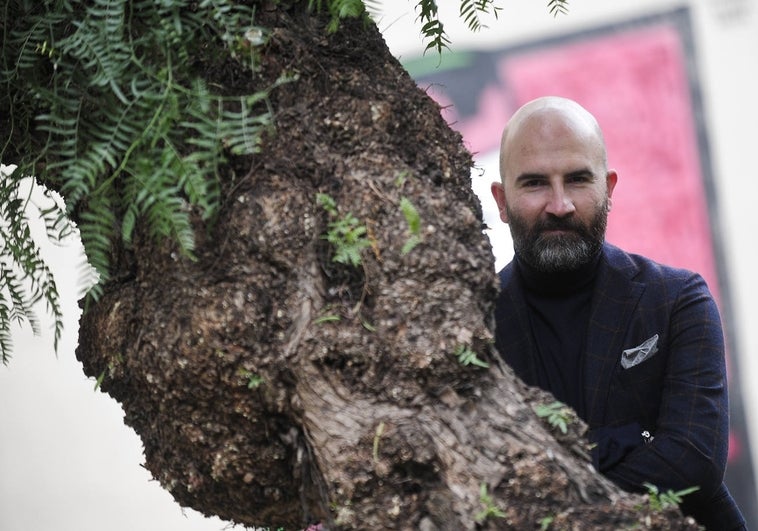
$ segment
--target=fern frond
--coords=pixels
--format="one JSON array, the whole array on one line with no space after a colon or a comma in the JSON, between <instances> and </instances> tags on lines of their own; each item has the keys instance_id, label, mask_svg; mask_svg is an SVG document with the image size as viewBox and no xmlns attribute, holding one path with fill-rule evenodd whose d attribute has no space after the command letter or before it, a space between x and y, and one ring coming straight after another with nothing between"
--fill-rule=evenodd
<instances>
[{"instance_id":1,"label":"fern frond","mask_svg":"<svg viewBox=\"0 0 758 531\"><path fill-rule=\"evenodd\" d=\"M486 27L481 21L480 15L492 13L496 19L501 8L494 5L494 0L461 0L459 14L471 31L476 32Z\"/></svg>"},{"instance_id":2,"label":"fern frond","mask_svg":"<svg viewBox=\"0 0 758 531\"><path fill-rule=\"evenodd\" d=\"M0 360L5 366L9 362L12 349L12 337L10 332L12 324L9 314L9 308L8 308L4 297L0 297Z\"/></svg>"},{"instance_id":3,"label":"fern frond","mask_svg":"<svg viewBox=\"0 0 758 531\"><path fill-rule=\"evenodd\" d=\"M438 6L436 0L419 0L416 6L418 14L417 19L422 25L421 32L423 40L428 40L425 51L432 49L436 50L438 54L442 53L443 48L448 48L450 41L444 29L444 26L439 17Z\"/></svg>"},{"instance_id":4,"label":"fern frond","mask_svg":"<svg viewBox=\"0 0 758 531\"><path fill-rule=\"evenodd\" d=\"M568 13L568 0L549 0L548 5L549 12L555 17L560 15L564 15Z\"/></svg>"},{"instance_id":5,"label":"fern frond","mask_svg":"<svg viewBox=\"0 0 758 531\"><path fill-rule=\"evenodd\" d=\"M63 208L56 203L54 198L50 194L49 190L44 190L44 195L49 206L39 206L40 216L44 222L48 239L54 242L62 241L72 236L75 232L75 227Z\"/></svg>"},{"instance_id":6,"label":"fern frond","mask_svg":"<svg viewBox=\"0 0 758 531\"><path fill-rule=\"evenodd\" d=\"M339 29L339 25L342 20L348 18L357 18L369 16L366 3L362 0L309 0L307 8L311 11L321 12L326 8L332 18L327 26L327 32L334 33ZM371 2L373 8L377 2Z\"/></svg>"},{"instance_id":7,"label":"fern frond","mask_svg":"<svg viewBox=\"0 0 758 531\"><path fill-rule=\"evenodd\" d=\"M137 217L143 217L152 236L175 240L184 254L190 256L194 248L194 233L190 221L188 203L180 194L180 181L177 177L183 165L181 158L174 152L164 149L146 155L135 162L135 174L130 176L125 183L124 197ZM146 171L149 166L150 174Z\"/></svg>"},{"instance_id":8,"label":"fern frond","mask_svg":"<svg viewBox=\"0 0 758 531\"><path fill-rule=\"evenodd\" d=\"M381 8L382 2L379 0L364 0L364 4L367 14L371 17L375 19L379 13Z\"/></svg>"},{"instance_id":9,"label":"fern frond","mask_svg":"<svg viewBox=\"0 0 758 531\"><path fill-rule=\"evenodd\" d=\"M99 295L100 285L109 279L110 259L114 229L117 225L114 209L109 197L102 194L88 197L87 208L82 211L78 225L85 252L91 265L97 272L100 278L100 284L92 288L98 290L94 293Z\"/></svg>"},{"instance_id":10,"label":"fern frond","mask_svg":"<svg viewBox=\"0 0 758 531\"><path fill-rule=\"evenodd\" d=\"M232 59L253 70L257 46L265 42L265 31L254 25L254 6L229 0L91 0L85 3L66 0L38 2L8 0L0 24L0 108L8 110L9 135L0 139L0 159L9 145L17 155L18 175L34 175L62 194L66 209L40 208L49 235L62 237L76 231L66 215L75 215L85 252L100 279L87 296L96 300L109 277L114 244L131 246L135 231L174 241L187 256L191 256L195 238L190 212L211 220L220 202L220 170L230 156L254 154L271 122L267 98L273 87L232 97L216 94L198 77L192 66L199 48L211 40L222 44ZM10 347L6 324L15 318L31 319L29 301L46 301L58 324L57 292L49 270L29 242L31 236L23 231L23 206L15 195L16 180L0 185L3 230L14 231L0 251L7 271L19 271L17 278L10 274L0 281L0 349L3 361ZM358 0L337 0L329 4L330 13L339 18L366 11Z\"/></svg>"},{"instance_id":11,"label":"fern frond","mask_svg":"<svg viewBox=\"0 0 758 531\"><path fill-rule=\"evenodd\" d=\"M88 7L86 18L82 21L71 22L77 29L73 34L60 40L58 45L70 58L79 63L80 68L88 72L87 82L90 87L108 87L125 104L127 99L122 92L119 82L122 78L123 72L129 69L131 61L131 50L124 38L125 3L95 0L93 5Z\"/></svg>"},{"instance_id":12,"label":"fern frond","mask_svg":"<svg viewBox=\"0 0 758 531\"><path fill-rule=\"evenodd\" d=\"M217 38L227 45L233 57L241 57L236 49L252 27L254 8L229 0L202 0L199 4L183 0L135 0L91 0L79 20L69 20L67 0L61 0L51 9L16 3L8 47L4 47L0 80L12 94L32 93L37 101L24 118L35 120L36 130L48 135L44 145L28 151L39 155L17 162L28 173L42 169L40 179L55 184L65 198L68 212L80 213L84 246L103 280L107 277L109 243L118 235L128 244L137 223L157 223L147 231L159 237L176 238L183 250L194 247L187 214L190 206L197 205L207 220L215 210L219 199L218 168L226 162L226 155L256 153L263 130L270 125L269 110L265 104L266 91L231 98L214 95L187 68L198 41ZM142 197L124 192L133 188L129 182L148 184ZM349 15L349 5L343 2L338 13ZM29 132L33 128L22 123L19 127ZM157 161L158 171L145 160Z\"/></svg>"},{"instance_id":13,"label":"fern frond","mask_svg":"<svg viewBox=\"0 0 758 531\"><path fill-rule=\"evenodd\" d=\"M35 312L35 305L43 299L46 303L46 308L54 320L54 345L56 349L62 332L62 316L58 292L52 273L42 258L38 246L32 237L28 218L26 214L29 199L20 195L20 180L15 173L9 176L3 176L0 182L0 359L4 364L9 360L11 345L9 328L12 323L22 324L27 322L35 335L40 333L40 322Z\"/></svg>"}]
</instances>

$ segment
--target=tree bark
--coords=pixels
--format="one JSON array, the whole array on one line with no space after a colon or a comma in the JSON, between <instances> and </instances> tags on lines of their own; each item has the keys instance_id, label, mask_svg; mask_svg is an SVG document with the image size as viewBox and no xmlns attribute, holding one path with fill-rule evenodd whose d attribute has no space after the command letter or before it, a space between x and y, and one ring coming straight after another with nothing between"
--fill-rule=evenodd
<instances>
[{"instance_id":1,"label":"tree bark","mask_svg":"<svg viewBox=\"0 0 758 531\"><path fill-rule=\"evenodd\" d=\"M519 382L493 351L491 314L497 287L492 258L470 182L471 159L460 139L442 120L437 105L413 82L388 50L375 26L346 21L335 35L325 33L326 20L278 3L258 12L256 23L272 30L255 76L231 64L216 65L200 59L209 81L231 93L262 89L284 73L298 77L272 92L277 125L257 156L232 160L224 177L224 205L213 227L198 226L197 260L182 258L169 244L137 237L101 298L82 318L77 354L89 376L105 375L100 387L123 405L125 420L143 440L147 468L180 504L241 524L297 529L319 521L327 529L532 529L549 517L555 529L606 529L637 525L660 529L695 528L676 511L649 512L643 498L625 494L591 470L580 420L571 423L568 435L557 434L534 414L532 405L552 398ZM349 212L366 225L371 245L356 268L332 262L333 250L324 239L330 218L315 199L318 192L334 197L341 216ZM419 212L421 243L404 255L402 246L413 234L399 205L405 196ZM466 346L490 367L460 364L456 351ZM483 485L500 515L484 517Z\"/></svg>"}]
</instances>

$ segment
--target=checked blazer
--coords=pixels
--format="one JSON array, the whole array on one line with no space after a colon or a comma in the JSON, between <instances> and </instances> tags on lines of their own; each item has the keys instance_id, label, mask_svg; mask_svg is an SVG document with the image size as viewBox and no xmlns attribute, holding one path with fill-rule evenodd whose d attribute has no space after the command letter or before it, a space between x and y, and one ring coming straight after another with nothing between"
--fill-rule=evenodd
<instances>
[{"instance_id":1,"label":"checked blazer","mask_svg":"<svg viewBox=\"0 0 758 531\"><path fill-rule=\"evenodd\" d=\"M592 452L595 467L625 490L643 492L645 481L665 490L698 486L699 490L686 497L681 509L709 529L744 529L744 520L723 482L728 448L728 402L723 332L717 307L702 277L688 271L664 266L605 243L598 267L581 365L585 418L590 430L590 439L597 444ZM496 308L496 345L501 356L527 384L536 385L537 353L521 279L511 262L499 273L501 286Z\"/></svg>"}]
</instances>

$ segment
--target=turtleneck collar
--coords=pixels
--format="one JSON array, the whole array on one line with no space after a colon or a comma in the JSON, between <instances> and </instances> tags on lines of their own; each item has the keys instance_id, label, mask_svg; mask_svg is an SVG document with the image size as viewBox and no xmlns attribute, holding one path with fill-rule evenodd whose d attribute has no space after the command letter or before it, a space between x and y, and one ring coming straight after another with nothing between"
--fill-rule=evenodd
<instances>
[{"instance_id":1,"label":"turtleneck collar","mask_svg":"<svg viewBox=\"0 0 758 531\"><path fill-rule=\"evenodd\" d=\"M547 296L565 296L579 291L591 284L596 276L602 252L601 250L591 261L575 270L563 272L547 273L539 271L531 267L521 260L517 254L514 258L516 268L522 279L527 290L536 294Z\"/></svg>"}]
</instances>

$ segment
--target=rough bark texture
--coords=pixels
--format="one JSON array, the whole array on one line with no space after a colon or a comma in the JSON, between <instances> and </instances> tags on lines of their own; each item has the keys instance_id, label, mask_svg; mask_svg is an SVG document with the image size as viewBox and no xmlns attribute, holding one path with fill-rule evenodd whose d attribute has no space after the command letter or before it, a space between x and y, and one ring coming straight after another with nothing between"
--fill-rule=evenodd
<instances>
[{"instance_id":1,"label":"rough bark texture","mask_svg":"<svg viewBox=\"0 0 758 531\"><path fill-rule=\"evenodd\" d=\"M184 260L167 245L139 239L100 301L82 317L78 355L88 375L106 374L101 387L123 405L126 421L143 439L147 467L180 504L239 523L297 529L318 521L331 529L534 529L542 518L553 517L553 529L609 529L633 527L682 530L693 525L672 512L651 514L637 506L645 499L626 495L592 471L586 455L579 421L559 441L528 405L550 399L524 386L493 355L490 317L496 289L492 258L469 181L471 161L458 136L445 125L435 103L419 90L390 53L374 27L348 21L336 35L326 35L323 19L280 6L259 11L256 23L273 29L255 77L230 65L205 65L209 80L232 92L261 88L286 71L300 78L275 90L271 102L276 112L276 127L259 156L231 163L225 182L225 201L219 219L209 231L198 230L198 260ZM333 196L341 213L351 212L367 226L372 246L363 250L360 268L332 263L332 250L322 238L329 218L316 201L317 191ZM408 197L420 213L422 243L403 256L401 250L411 233L399 205L401 197ZM460 365L454 351L465 345L491 364L489 369ZM483 484L504 516L484 518L480 489Z\"/></svg>"}]
</instances>

